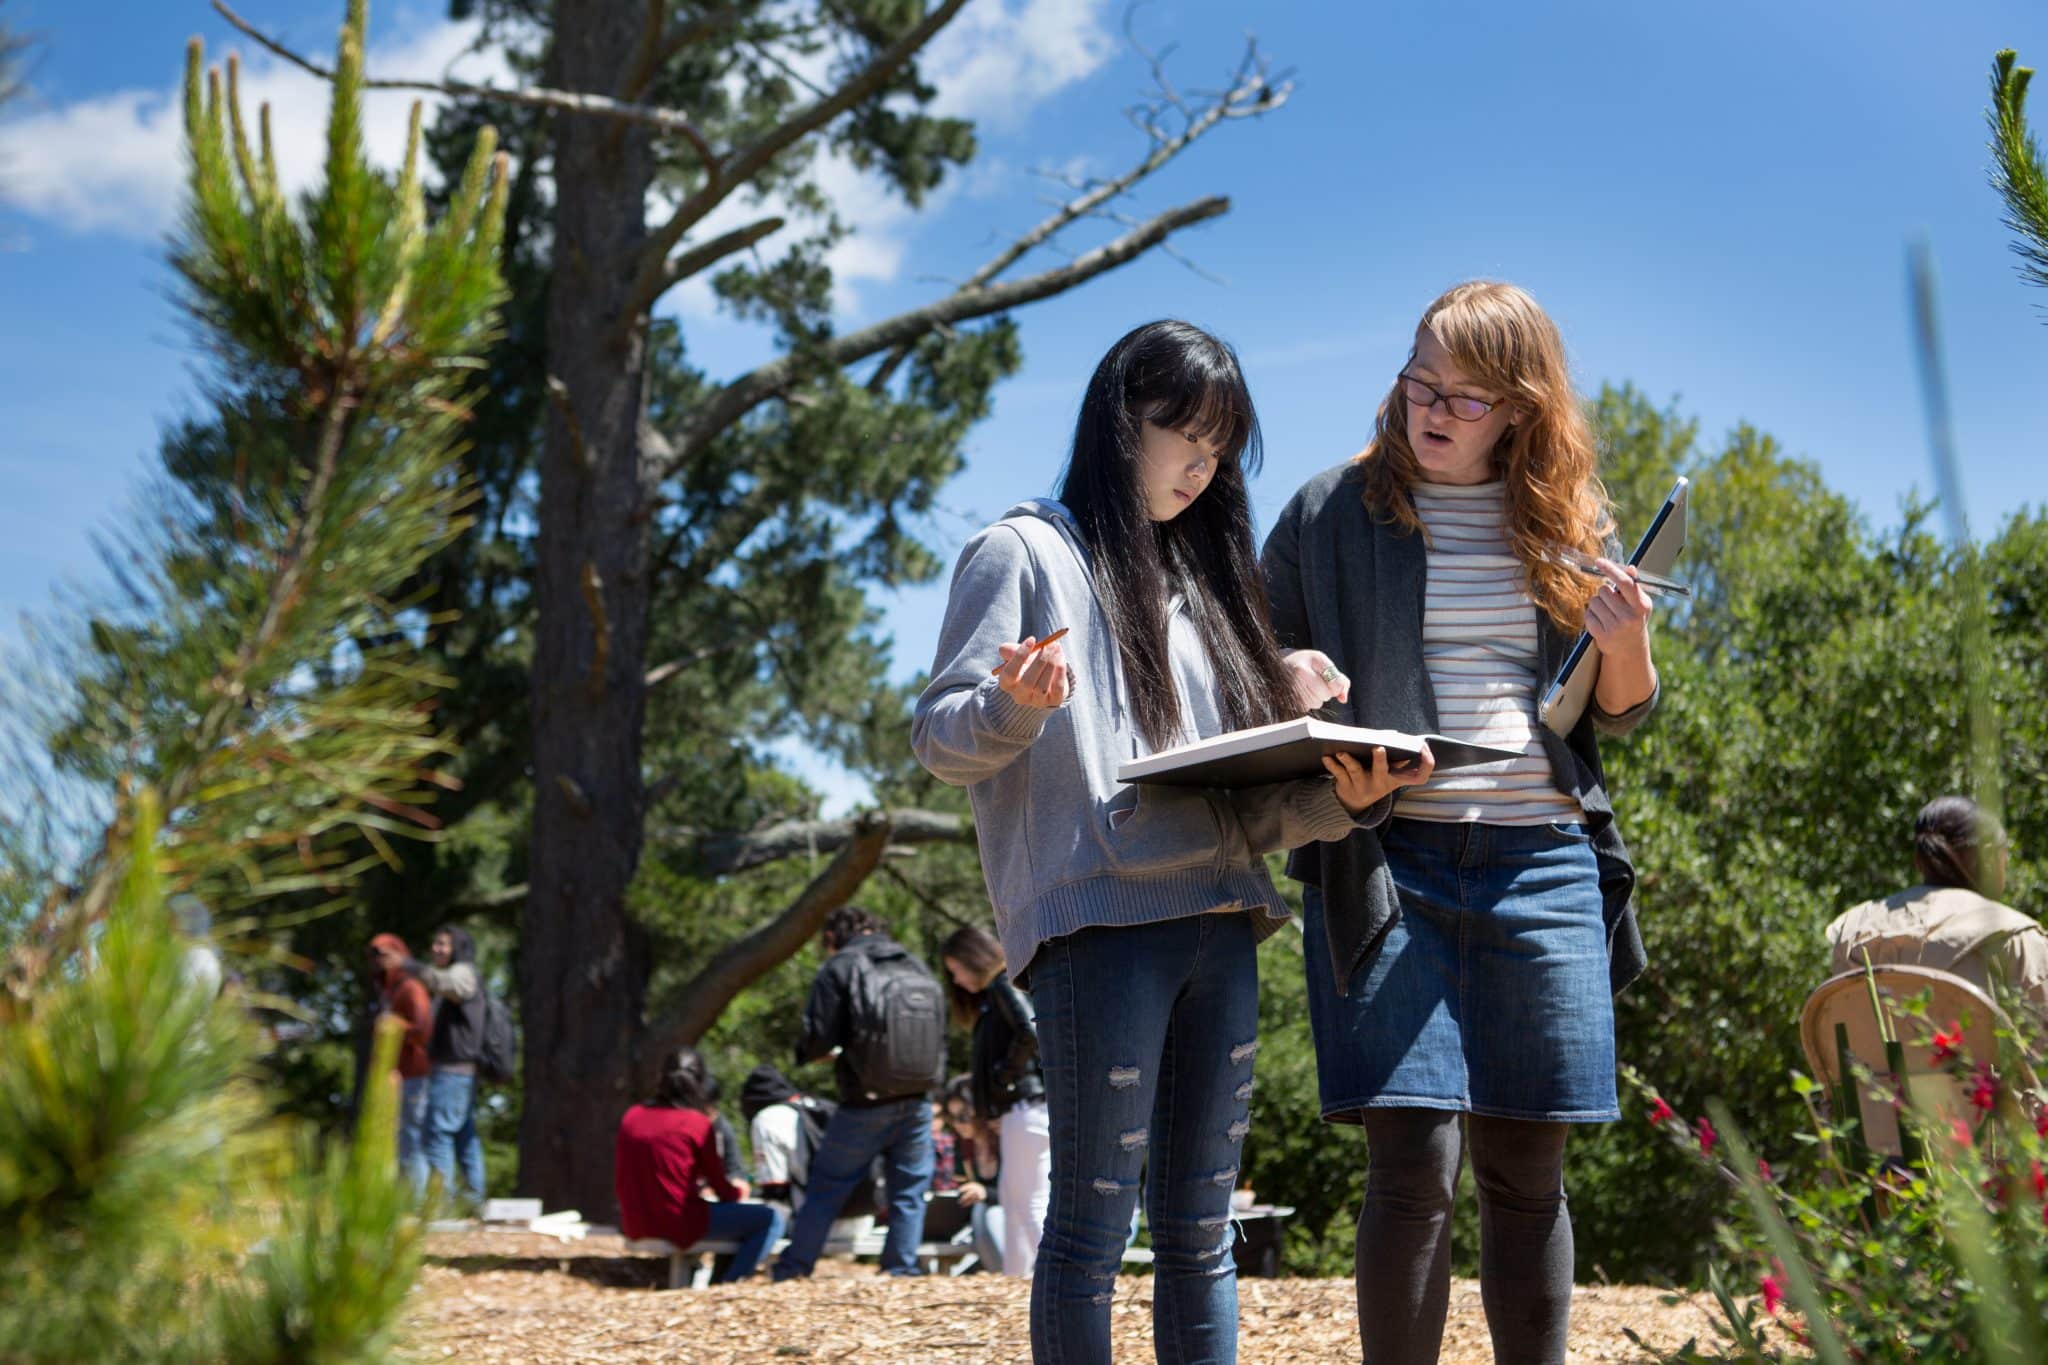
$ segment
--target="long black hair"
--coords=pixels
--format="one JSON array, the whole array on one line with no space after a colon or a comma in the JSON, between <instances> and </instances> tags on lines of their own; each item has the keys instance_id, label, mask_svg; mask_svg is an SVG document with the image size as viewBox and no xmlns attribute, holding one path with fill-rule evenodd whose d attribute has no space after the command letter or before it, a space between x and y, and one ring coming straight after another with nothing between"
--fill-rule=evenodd
<instances>
[{"instance_id":1,"label":"long black hair","mask_svg":"<svg viewBox=\"0 0 2048 1365\"><path fill-rule=\"evenodd\" d=\"M714 1107L716 1095L715 1084L701 1055L694 1047L683 1046L665 1058L661 1077L652 1103L653 1107L685 1108L710 1113Z\"/></svg>"},{"instance_id":2,"label":"long black hair","mask_svg":"<svg viewBox=\"0 0 2048 1365\"><path fill-rule=\"evenodd\" d=\"M1168 657L1168 602L1179 592L1210 655L1225 718L1233 729L1272 723L1297 713L1295 693L1268 618L1266 596L1253 542L1246 472L1256 472L1263 454L1257 418L1237 357L1226 344L1189 323L1165 319L1136 328L1115 343L1097 366L1083 400L1058 498L1069 508L1092 555L1094 586L1114 638L1139 730L1154 749L1170 745L1181 731L1182 712ZM1148 419L1168 429L1190 431L1219 445L1215 474L1194 504L1169 521L1155 522L1148 515L1142 483L1142 423Z\"/></svg>"}]
</instances>

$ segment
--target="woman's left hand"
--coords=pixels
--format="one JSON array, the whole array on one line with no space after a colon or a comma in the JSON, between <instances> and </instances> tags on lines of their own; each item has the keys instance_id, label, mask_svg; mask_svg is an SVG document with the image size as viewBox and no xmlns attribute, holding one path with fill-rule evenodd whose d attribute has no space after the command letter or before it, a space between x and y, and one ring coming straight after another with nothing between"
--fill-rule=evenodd
<instances>
[{"instance_id":1,"label":"woman's left hand","mask_svg":"<svg viewBox=\"0 0 2048 1365\"><path fill-rule=\"evenodd\" d=\"M1637 580L1634 569L1606 558L1593 561L1609 579L1586 604L1585 627L1605 656L1647 648L1649 618L1654 604L1651 595Z\"/></svg>"},{"instance_id":2,"label":"woman's left hand","mask_svg":"<svg viewBox=\"0 0 2048 1365\"><path fill-rule=\"evenodd\" d=\"M1324 756L1323 764L1334 780L1335 792L1340 803L1355 820L1390 792L1404 786L1414 786L1427 782L1434 770L1434 756L1425 743L1415 760L1399 768L1392 767L1385 747L1374 747L1370 769L1349 753Z\"/></svg>"},{"instance_id":3,"label":"woman's left hand","mask_svg":"<svg viewBox=\"0 0 2048 1365\"><path fill-rule=\"evenodd\" d=\"M970 1206L987 1200L986 1186L977 1181L968 1181L961 1184L957 1189L958 1202L963 1206Z\"/></svg>"}]
</instances>

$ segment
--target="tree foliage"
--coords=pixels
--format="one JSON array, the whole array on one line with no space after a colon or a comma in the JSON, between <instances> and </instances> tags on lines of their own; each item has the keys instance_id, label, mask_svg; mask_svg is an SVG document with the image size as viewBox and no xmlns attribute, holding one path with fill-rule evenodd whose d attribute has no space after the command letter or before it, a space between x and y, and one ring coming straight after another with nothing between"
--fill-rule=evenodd
<instances>
[{"instance_id":1,"label":"tree foliage","mask_svg":"<svg viewBox=\"0 0 2048 1365\"><path fill-rule=\"evenodd\" d=\"M428 217L419 172L419 114L396 182L368 167L359 133L364 4L354 0L340 41L322 184L295 205L282 192L265 108L251 137L236 91L236 65L207 72L195 41L185 77L186 215L173 253L187 313L210 349L211 424L166 453L180 474L208 465L214 476L160 489L149 520L110 564L122 592L87 623L45 712L51 763L105 820L43 846L71 865L62 878L26 858L6 870L6 986L0 1005L0 1347L10 1359L368 1360L386 1358L417 1258L418 1224L394 1160L396 1038L387 1032L372 1060L358 1140L330 1150L296 1120L278 1118L261 1076L260 987L282 969L265 949L284 914L296 918L342 899L366 866L396 859L394 839L433 836L437 765L451 750L433 720L438 678L413 647L429 623L401 590L422 563L462 532L468 498L456 457L479 353L493 337L506 174L483 136L441 213ZM225 998L191 970L196 926L172 927L178 901L232 914L221 940L247 971ZM5 852L36 851L23 819L47 805L48 767L9 774Z\"/></svg>"},{"instance_id":2,"label":"tree foliage","mask_svg":"<svg viewBox=\"0 0 2048 1365\"><path fill-rule=\"evenodd\" d=\"M2016 51L2008 49L1996 54L1992 76L1992 106L1989 114L1994 158L1993 182L2006 206L2006 224L2016 234L2013 249L2021 259L2021 275L2032 283L2048 287L2048 168L2044 168L2041 152L2025 118L2025 98L2033 70L2017 65Z\"/></svg>"}]
</instances>

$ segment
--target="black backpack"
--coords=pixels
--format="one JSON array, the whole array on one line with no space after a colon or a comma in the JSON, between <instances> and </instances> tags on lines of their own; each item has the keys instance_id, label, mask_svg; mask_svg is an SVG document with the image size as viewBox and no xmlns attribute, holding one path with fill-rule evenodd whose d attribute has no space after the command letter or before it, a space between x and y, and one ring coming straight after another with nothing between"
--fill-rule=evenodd
<instances>
[{"instance_id":1,"label":"black backpack","mask_svg":"<svg viewBox=\"0 0 2048 1365\"><path fill-rule=\"evenodd\" d=\"M849 1020L851 1036L842 1051L869 1099L917 1094L928 1090L939 1078L944 1057L946 1008L943 991L929 972L906 954L894 953L876 960L860 954L854 978Z\"/></svg>"},{"instance_id":2,"label":"black backpack","mask_svg":"<svg viewBox=\"0 0 2048 1365\"><path fill-rule=\"evenodd\" d=\"M484 1002L479 1052L476 1064L478 1077L484 1082L494 1084L508 1084L517 1076L518 1048L516 1034L510 1012L502 1001L486 992L481 992Z\"/></svg>"}]
</instances>

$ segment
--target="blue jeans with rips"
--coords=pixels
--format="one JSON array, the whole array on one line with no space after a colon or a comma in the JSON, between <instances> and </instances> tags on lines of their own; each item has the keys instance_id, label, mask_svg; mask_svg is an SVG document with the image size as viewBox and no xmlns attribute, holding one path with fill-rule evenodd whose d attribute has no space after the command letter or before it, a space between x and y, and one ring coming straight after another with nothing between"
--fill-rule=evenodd
<instances>
[{"instance_id":1,"label":"blue jeans with rips","mask_svg":"<svg viewBox=\"0 0 2048 1365\"><path fill-rule=\"evenodd\" d=\"M809 1166L804 1201L791 1226L788 1244L779 1256L772 1276L777 1282L810 1275L828 1237L832 1223L849 1194L864 1180L877 1156L883 1156L890 1214L880 1268L891 1276L920 1274L917 1252L922 1239L926 1196L934 1171L930 1101L918 1096L868 1107L840 1106L833 1114Z\"/></svg>"},{"instance_id":2,"label":"blue jeans with rips","mask_svg":"<svg viewBox=\"0 0 2048 1365\"><path fill-rule=\"evenodd\" d=\"M1247 914L1207 914L1137 926L1089 928L1043 944L1029 969L1051 1122L1051 1200L1034 1276L1030 1318L1033 1359L1040 1365L1097 1365L1110 1359L1110 1310L1118 1271L1142 1189L1154 1247L1154 1337L1156 1360L1174 1365L1225 1365L1236 1360L1238 1304L1230 1203L1249 1117L1257 1025L1256 938Z\"/></svg>"},{"instance_id":3,"label":"blue jeans with rips","mask_svg":"<svg viewBox=\"0 0 2048 1365\"><path fill-rule=\"evenodd\" d=\"M476 1078L474 1074L437 1068L428 1077L427 1113L423 1135L423 1157L429 1173L441 1175L443 1198L453 1201L458 1197L457 1172L459 1166L466 1198L480 1202L485 1198L485 1176L483 1150L475 1123Z\"/></svg>"}]
</instances>

